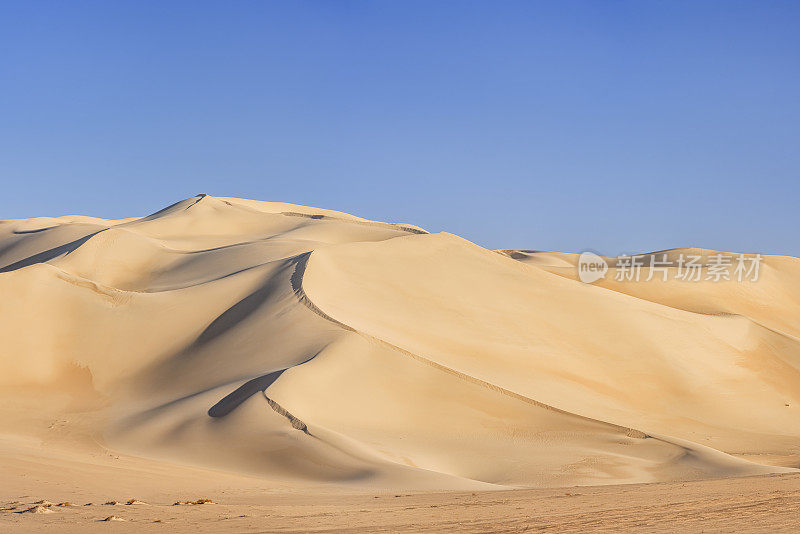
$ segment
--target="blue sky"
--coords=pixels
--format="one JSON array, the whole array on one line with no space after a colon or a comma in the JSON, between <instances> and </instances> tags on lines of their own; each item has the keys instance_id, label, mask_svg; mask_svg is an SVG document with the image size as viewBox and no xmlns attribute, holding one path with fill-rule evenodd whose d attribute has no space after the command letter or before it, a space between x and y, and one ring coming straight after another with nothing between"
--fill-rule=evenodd
<instances>
[{"instance_id":1,"label":"blue sky","mask_svg":"<svg viewBox=\"0 0 800 534\"><path fill-rule=\"evenodd\" d=\"M800 2L672 1L512 2L508 1L232 2L57 2L27 0L0 4L0 219L78 213L109 217L141 216L196 193L283 201L345 211L369 218L414 223L433 231L448 230L488 247L577 251L592 249L611 255L683 246L800 255L798 203L800 171Z\"/></svg>"}]
</instances>

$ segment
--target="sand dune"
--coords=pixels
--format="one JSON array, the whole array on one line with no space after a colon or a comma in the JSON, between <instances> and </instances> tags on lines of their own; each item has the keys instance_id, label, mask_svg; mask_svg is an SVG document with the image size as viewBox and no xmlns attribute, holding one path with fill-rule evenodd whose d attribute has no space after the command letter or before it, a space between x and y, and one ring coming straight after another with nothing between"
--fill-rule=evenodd
<instances>
[{"instance_id":1,"label":"sand dune","mask_svg":"<svg viewBox=\"0 0 800 534\"><path fill-rule=\"evenodd\" d=\"M197 195L143 218L112 220L73 216L0 222L0 386L4 455L15 458L34 443L43 452L87 459L110 454L258 477L284 487L325 487L469 490L676 481L789 472L800 466L800 259L768 255L758 283L615 282L610 277L591 286L577 281L575 255L524 251L490 251L451 234L430 234L417 226L372 221L337 212L287 204Z\"/></svg>"}]
</instances>

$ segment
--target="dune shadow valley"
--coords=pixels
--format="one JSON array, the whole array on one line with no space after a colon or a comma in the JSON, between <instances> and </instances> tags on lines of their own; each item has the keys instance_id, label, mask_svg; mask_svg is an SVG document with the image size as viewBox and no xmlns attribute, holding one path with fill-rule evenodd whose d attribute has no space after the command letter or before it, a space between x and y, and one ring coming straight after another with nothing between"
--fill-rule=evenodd
<instances>
[{"instance_id":1,"label":"dune shadow valley","mask_svg":"<svg viewBox=\"0 0 800 534\"><path fill-rule=\"evenodd\" d=\"M764 254L757 280L677 280L674 261L652 279L617 280L620 265L608 257L608 275L592 284L579 280L579 254L525 250L489 250L451 233L432 233L413 224L380 222L326 209L200 194L143 217L110 220L81 215L0 221L0 532L621 532L797 532L800 522L800 259ZM707 265L718 251L686 248L658 252L669 260L691 253Z\"/></svg>"}]
</instances>

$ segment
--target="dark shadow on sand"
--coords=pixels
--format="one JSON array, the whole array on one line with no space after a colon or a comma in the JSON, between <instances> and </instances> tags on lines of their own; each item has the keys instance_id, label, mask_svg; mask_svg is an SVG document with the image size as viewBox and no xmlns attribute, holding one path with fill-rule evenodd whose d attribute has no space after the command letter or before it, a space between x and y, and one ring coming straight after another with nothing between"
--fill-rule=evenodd
<instances>
[{"instance_id":1,"label":"dark shadow on sand","mask_svg":"<svg viewBox=\"0 0 800 534\"><path fill-rule=\"evenodd\" d=\"M208 410L208 415L212 417L222 417L228 414L254 394L267 389L286 369L282 369L253 379L247 382L222 399Z\"/></svg>"},{"instance_id":2,"label":"dark shadow on sand","mask_svg":"<svg viewBox=\"0 0 800 534\"><path fill-rule=\"evenodd\" d=\"M4 267L0 267L0 273L12 271L36 264L46 262L62 255L67 254L75 250L91 238L104 230L100 230L73 241L53 248L33 255L8 265Z\"/></svg>"}]
</instances>

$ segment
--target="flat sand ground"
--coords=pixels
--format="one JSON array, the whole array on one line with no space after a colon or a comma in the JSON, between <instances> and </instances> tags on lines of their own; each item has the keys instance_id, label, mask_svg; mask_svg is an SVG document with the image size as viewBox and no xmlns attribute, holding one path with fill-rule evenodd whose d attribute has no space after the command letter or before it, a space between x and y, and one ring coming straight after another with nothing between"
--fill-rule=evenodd
<instances>
[{"instance_id":1,"label":"flat sand ground","mask_svg":"<svg viewBox=\"0 0 800 534\"><path fill-rule=\"evenodd\" d=\"M218 504L174 506L169 498L154 499L142 505L103 505L96 502L89 506L51 507L55 512L48 514L13 513L24 507L16 502L33 503L40 494L10 494L5 490L1 498L4 510L0 515L0 531L5 532L222 532L252 533L265 532L621 532L797 532L800 527L800 474L783 474L719 480L526 490L467 492L342 494L258 493L256 489L229 489L207 494ZM104 522L100 520L113 515L125 521ZM70 498L67 490L59 498ZM184 496L180 493L175 493L175 500Z\"/></svg>"}]
</instances>

